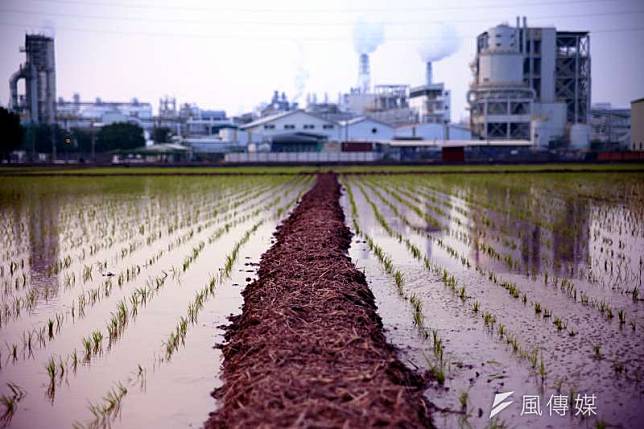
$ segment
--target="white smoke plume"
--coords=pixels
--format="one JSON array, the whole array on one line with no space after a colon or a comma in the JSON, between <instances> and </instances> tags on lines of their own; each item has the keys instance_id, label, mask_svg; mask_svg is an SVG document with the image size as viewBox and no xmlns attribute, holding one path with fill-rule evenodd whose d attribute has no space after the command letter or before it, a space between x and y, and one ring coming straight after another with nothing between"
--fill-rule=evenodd
<instances>
[{"instance_id":1,"label":"white smoke plume","mask_svg":"<svg viewBox=\"0 0 644 429\"><path fill-rule=\"evenodd\" d=\"M295 93L292 99L292 102L298 102L305 92L307 81L309 77L309 73L306 66L306 59L304 50L303 46L299 43L297 43L296 65L295 78Z\"/></svg>"},{"instance_id":2,"label":"white smoke plume","mask_svg":"<svg viewBox=\"0 0 644 429\"><path fill-rule=\"evenodd\" d=\"M384 41L384 25L380 22L368 22L363 19L359 19L355 24L353 33L354 45L355 50L360 54L369 54L375 51Z\"/></svg>"},{"instance_id":3,"label":"white smoke plume","mask_svg":"<svg viewBox=\"0 0 644 429\"><path fill-rule=\"evenodd\" d=\"M432 23L423 28L418 49L418 53L423 61L438 61L454 53L459 48L460 42L460 38L456 30L453 25L446 23Z\"/></svg>"}]
</instances>

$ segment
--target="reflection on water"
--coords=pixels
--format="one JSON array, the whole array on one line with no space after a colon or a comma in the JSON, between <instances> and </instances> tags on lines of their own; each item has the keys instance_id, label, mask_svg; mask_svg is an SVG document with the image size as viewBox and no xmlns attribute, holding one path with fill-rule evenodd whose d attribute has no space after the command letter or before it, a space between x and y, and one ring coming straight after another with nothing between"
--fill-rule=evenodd
<instances>
[{"instance_id":1,"label":"reflection on water","mask_svg":"<svg viewBox=\"0 0 644 429\"><path fill-rule=\"evenodd\" d=\"M212 348L214 336L222 333L217 329L240 304L240 279L249 277L244 257L256 258L266 249L279 217L311 183L311 177L202 177L4 178L0 183L0 257L0 348L0 396L14 404L15 415L8 415L9 427L28 428L70 427L76 422L93 426L182 427L202 423L215 405L209 393L215 386L220 362L218 353ZM249 242L243 245L230 270L231 279L220 274L232 250L248 231L252 231ZM217 288L205 299L204 288L209 286L215 278ZM184 358L182 350L189 346L191 351ZM19 400L12 389L23 392ZM128 408L128 400L138 411Z\"/></svg>"},{"instance_id":2,"label":"reflection on water","mask_svg":"<svg viewBox=\"0 0 644 429\"><path fill-rule=\"evenodd\" d=\"M501 175L362 177L347 180L356 197L360 226L383 248L405 280L405 287L419 299L428 324L443 340L450 364L445 389L430 388L427 398L450 411L435 418L439 426L454 427L466 423L459 419L460 395L467 391L472 411L465 420L474 427L485 427L494 393L512 390L520 394L564 394L574 399L574 392L587 392L597 395L599 416L588 420L527 419L515 408L503 414L503 420L512 427L593 427L598 426L637 427L644 421L642 391L644 376L644 343L641 336L644 325L644 301L640 294L644 248L644 174L596 174L588 175ZM367 247L357 241L351 255L364 265L376 295L381 295L379 307L385 322L393 323L387 337L402 349L403 355L417 366L433 369L423 358L429 353L426 339L414 337L414 316L408 311L404 318L391 300L398 299L393 278L379 271L378 259L360 247ZM381 224L363 192L363 188L390 227L424 251L431 264L438 267L438 275L415 258L408 245L395 239Z\"/></svg>"}]
</instances>

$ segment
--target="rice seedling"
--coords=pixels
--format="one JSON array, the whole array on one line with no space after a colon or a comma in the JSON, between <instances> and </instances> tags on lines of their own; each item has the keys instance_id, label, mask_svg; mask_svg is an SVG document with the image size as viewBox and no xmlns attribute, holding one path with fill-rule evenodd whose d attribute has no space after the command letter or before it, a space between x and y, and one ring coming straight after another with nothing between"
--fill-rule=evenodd
<instances>
[{"instance_id":1,"label":"rice seedling","mask_svg":"<svg viewBox=\"0 0 644 429\"><path fill-rule=\"evenodd\" d=\"M462 411L466 413L467 411L468 404L469 398L469 392L467 391L463 391L459 394L458 398L460 406Z\"/></svg>"},{"instance_id":2,"label":"rice seedling","mask_svg":"<svg viewBox=\"0 0 644 429\"><path fill-rule=\"evenodd\" d=\"M539 303L534 303L534 310L536 314L540 314L542 311L541 304Z\"/></svg>"},{"instance_id":3,"label":"rice seedling","mask_svg":"<svg viewBox=\"0 0 644 429\"><path fill-rule=\"evenodd\" d=\"M566 329L567 325L566 323L562 321L559 317L556 317L553 322L553 323L556 327L558 331L561 331Z\"/></svg>"},{"instance_id":4,"label":"rice seedling","mask_svg":"<svg viewBox=\"0 0 644 429\"><path fill-rule=\"evenodd\" d=\"M403 291L404 286L404 282L403 275L400 271L396 270L394 274L394 278L396 286L397 289L400 296L404 296L404 289Z\"/></svg>"},{"instance_id":5,"label":"rice seedling","mask_svg":"<svg viewBox=\"0 0 644 429\"><path fill-rule=\"evenodd\" d=\"M603 355L601 351L601 345L597 344L596 344L592 346L593 352L593 358L597 360L599 360L603 359Z\"/></svg>"},{"instance_id":6,"label":"rice seedling","mask_svg":"<svg viewBox=\"0 0 644 429\"><path fill-rule=\"evenodd\" d=\"M625 313L623 309L617 310L619 311L617 312L620 326L624 325L626 322L626 318Z\"/></svg>"},{"instance_id":7,"label":"rice seedling","mask_svg":"<svg viewBox=\"0 0 644 429\"><path fill-rule=\"evenodd\" d=\"M543 383L547 375L547 370L546 372L545 365L543 359L543 357L541 356L539 364L539 368L538 373Z\"/></svg>"},{"instance_id":8,"label":"rice seedling","mask_svg":"<svg viewBox=\"0 0 644 429\"><path fill-rule=\"evenodd\" d=\"M122 400L128 392L127 388L120 383L119 383L114 387L104 396L99 404L94 404L90 403L89 408L95 419L94 424L100 426L106 424L112 419L117 416L120 410Z\"/></svg>"},{"instance_id":9,"label":"rice seedling","mask_svg":"<svg viewBox=\"0 0 644 429\"><path fill-rule=\"evenodd\" d=\"M23 389L19 386L10 382L6 384L11 393L0 395L0 405L4 406L4 411L0 417L0 422L2 422L3 426L9 423L13 417L17 410L18 404L26 395Z\"/></svg>"},{"instance_id":10,"label":"rice seedling","mask_svg":"<svg viewBox=\"0 0 644 429\"><path fill-rule=\"evenodd\" d=\"M103 335L101 331L96 330L92 332L91 336L92 352L95 355L101 352L102 350L102 345Z\"/></svg>"},{"instance_id":11,"label":"rice seedling","mask_svg":"<svg viewBox=\"0 0 644 429\"><path fill-rule=\"evenodd\" d=\"M494 325L496 320L494 316L490 313L486 311L484 312L482 318L483 316L484 326L492 328Z\"/></svg>"}]
</instances>

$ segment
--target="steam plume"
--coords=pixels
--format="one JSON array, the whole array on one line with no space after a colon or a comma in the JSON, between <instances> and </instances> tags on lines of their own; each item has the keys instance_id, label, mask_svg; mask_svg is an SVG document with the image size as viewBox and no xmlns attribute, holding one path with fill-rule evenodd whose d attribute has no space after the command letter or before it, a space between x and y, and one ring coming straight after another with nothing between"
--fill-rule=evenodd
<instances>
[{"instance_id":1,"label":"steam plume","mask_svg":"<svg viewBox=\"0 0 644 429\"><path fill-rule=\"evenodd\" d=\"M369 54L375 51L384 41L384 26L382 23L370 22L360 19L356 23L354 27L353 37L354 41L354 47L357 53L362 54Z\"/></svg>"},{"instance_id":2,"label":"steam plume","mask_svg":"<svg viewBox=\"0 0 644 429\"><path fill-rule=\"evenodd\" d=\"M418 47L418 52L422 60L426 62L431 61L437 61L450 55L456 51L460 44L460 39L455 29L452 25L445 23L433 23L422 30L421 41Z\"/></svg>"}]
</instances>

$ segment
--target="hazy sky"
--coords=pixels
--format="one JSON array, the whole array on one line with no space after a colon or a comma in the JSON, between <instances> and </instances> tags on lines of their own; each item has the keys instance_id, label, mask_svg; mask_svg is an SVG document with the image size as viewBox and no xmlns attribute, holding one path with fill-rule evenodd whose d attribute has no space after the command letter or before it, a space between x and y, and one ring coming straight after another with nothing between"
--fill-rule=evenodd
<instances>
[{"instance_id":1,"label":"hazy sky","mask_svg":"<svg viewBox=\"0 0 644 429\"><path fill-rule=\"evenodd\" d=\"M453 120L458 120L466 114L465 96L472 77L469 65L474 55L474 39L477 34L501 22L513 24L517 15L526 15L530 26L555 26L560 30L590 30L591 36L592 74L592 102L607 102L626 107L632 99L644 97L644 0L398 0L394 1L282 0L278 1L240 0L234 2L187 0L0 0L0 104L7 105L9 97L9 77L24 59L18 48L23 45L25 31L55 32L57 72L57 95L68 99L77 91L83 100L128 100L134 97L153 103L156 112L160 96L176 96L178 102L196 102L201 108L224 109L231 115L245 111L270 98L274 88L294 96L299 82L305 84L304 92L316 92L319 100L327 92L331 101L337 100L338 93L356 85L358 62L352 39L354 23L359 19L384 23L385 40L371 56L372 83L396 83L419 84L424 80L424 65L418 53L419 44L427 42L432 26L438 23L450 23L459 35L457 52L434 65L434 81L443 81L452 92Z\"/></svg>"}]
</instances>

